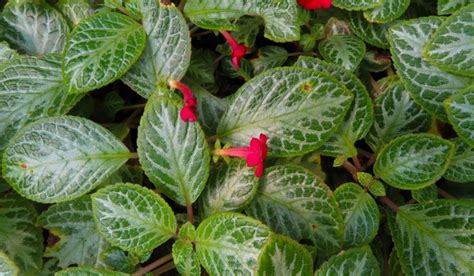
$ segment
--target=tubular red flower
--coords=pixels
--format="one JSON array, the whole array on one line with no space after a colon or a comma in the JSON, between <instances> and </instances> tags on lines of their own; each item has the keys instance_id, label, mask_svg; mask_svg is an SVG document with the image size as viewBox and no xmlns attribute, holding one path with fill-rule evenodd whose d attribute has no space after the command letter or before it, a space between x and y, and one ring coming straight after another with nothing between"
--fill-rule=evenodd
<instances>
[{"instance_id":1,"label":"tubular red flower","mask_svg":"<svg viewBox=\"0 0 474 276\"><path fill-rule=\"evenodd\" d=\"M332 0L298 0L298 4L307 10L315 10L323 8L326 9L330 8L332 4Z\"/></svg>"},{"instance_id":2,"label":"tubular red flower","mask_svg":"<svg viewBox=\"0 0 474 276\"><path fill-rule=\"evenodd\" d=\"M238 69L239 71L239 62L245 55L249 48L242 44L240 44L233 38L229 32L225 31L221 31L221 33L227 41L231 47L232 53L233 59L232 57L232 62L237 71Z\"/></svg>"},{"instance_id":3,"label":"tubular red flower","mask_svg":"<svg viewBox=\"0 0 474 276\"><path fill-rule=\"evenodd\" d=\"M169 83L170 87L177 89L181 91L183 95L184 105L180 112L180 116L182 121L189 122L196 122L198 119L195 113L197 110L197 101L195 97L193 95L191 90L188 86L183 83L174 80L170 80Z\"/></svg>"},{"instance_id":4,"label":"tubular red flower","mask_svg":"<svg viewBox=\"0 0 474 276\"><path fill-rule=\"evenodd\" d=\"M264 162L268 154L267 139L266 135L260 134L259 138L253 138L251 139L249 147L241 147L222 149L218 149L214 151L214 154L219 155L238 157L246 159L247 166L252 167L256 167L255 176L259 177L263 174L264 168Z\"/></svg>"}]
</instances>

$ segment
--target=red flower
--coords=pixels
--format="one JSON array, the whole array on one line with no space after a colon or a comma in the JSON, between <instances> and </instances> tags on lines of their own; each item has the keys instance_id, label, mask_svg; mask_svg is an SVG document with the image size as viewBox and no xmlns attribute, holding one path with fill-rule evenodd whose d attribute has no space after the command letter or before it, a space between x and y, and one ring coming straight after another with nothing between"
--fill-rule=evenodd
<instances>
[{"instance_id":1,"label":"red flower","mask_svg":"<svg viewBox=\"0 0 474 276\"><path fill-rule=\"evenodd\" d=\"M323 8L326 9L330 8L332 4L332 0L298 0L299 5L303 7L304 9L309 10L315 10Z\"/></svg>"},{"instance_id":2,"label":"red flower","mask_svg":"<svg viewBox=\"0 0 474 276\"><path fill-rule=\"evenodd\" d=\"M222 155L227 156L240 157L246 159L247 166L252 167L256 167L255 176L259 177L263 174L264 168L264 162L267 156L268 151L267 142L267 138L265 134L260 134L259 139L255 138L251 139L249 147L242 147L222 149L218 149L214 150L214 154L222 156Z\"/></svg>"},{"instance_id":3,"label":"red flower","mask_svg":"<svg viewBox=\"0 0 474 276\"><path fill-rule=\"evenodd\" d=\"M198 119L195 113L197 109L197 101L195 97L193 95L191 90L188 86L183 83L174 80L170 80L169 83L170 87L180 90L182 92L184 101L184 107L181 109L180 114L181 120L185 121L186 122L196 122Z\"/></svg>"},{"instance_id":4,"label":"red flower","mask_svg":"<svg viewBox=\"0 0 474 276\"><path fill-rule=\"evenodd\" d=\"M232 57L232 62L237 71L238 69L239 71L239 62L245 55L249 48L242 44L239 44L231 35L231 34L226 31L221 31L221 33L225 38L231 47L232 53L233 59Z\"/></svg>"}]
</instances>

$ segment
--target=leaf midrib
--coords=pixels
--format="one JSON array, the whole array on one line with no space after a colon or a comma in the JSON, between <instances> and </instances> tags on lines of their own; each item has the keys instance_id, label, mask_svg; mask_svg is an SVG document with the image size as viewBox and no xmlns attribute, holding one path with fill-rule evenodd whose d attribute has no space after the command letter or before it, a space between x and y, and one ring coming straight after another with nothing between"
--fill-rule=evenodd
<instances>
[{"instance_id":1,"label":"leaf midrib","mask_svg":"<svg viewBox=\"0 0 474 276\"><path fill-rule=\"evenodd\" d=\"M42 167L46 167L50 165L53 165L66 162L80 161L87 160L104 160L102 159L109 160L127 158L128 160L131 156L131 153L127 151L127 152L111 154L100 154L83 156L75 158L67 159L59 159L53 160L49 162L43 162L38 165L34 166L28 166L27 170L28 169L33 169ZM9 163L13 166L15 164Z\"/></svg>"}]
</instances>

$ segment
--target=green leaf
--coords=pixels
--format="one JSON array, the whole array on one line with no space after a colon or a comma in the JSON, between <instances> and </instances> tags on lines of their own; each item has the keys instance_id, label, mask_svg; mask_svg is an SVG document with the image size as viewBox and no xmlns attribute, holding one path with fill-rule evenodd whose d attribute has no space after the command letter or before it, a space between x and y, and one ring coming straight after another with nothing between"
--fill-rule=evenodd
<instances>
[{"instance_id":1,"label":"green leaf","mask_svg":"<svg viewBox=\"0 0 474 276\"><path fill-rule=\"evenodd\" d=\"M312 275L313 271L313 259L311 255L304 246L285 236L272 234L263 248L260 256L259 257L255 275Z\"/></svg>"},{"instance_id":2,"label":"green leaf","mask_svg":"<svg viewBox=\"0 0 474 276\"><path fill-rule=\"evenodd\" d=\"M252 49L255 45L255 42L262 26L264 22L261 17L255 16L243 16L237 21L237 25L238 31L231 32L231 34L238 42L243 44Z\"/></svg>"},{"instance_id":3,"label":"green leaf","mask_svg":"<svg viewBox=\"0 0 474 276\"><path fill-rule=\"evenodd\" d=\"M131 252L127 255L124 251L116 247L110 247L102 251L101 258L106 265L107 263L107 267L113 270L124 272L132 273L136 271L137 265L140 261L136 255Z\"/></svg>"},{"instance_id":4,"label":"green leaf","mask_svg":"<svg viewBox=\"0 0 474 276\"><path fill-rule=\"evenodd\" d=\"M130 275L121 272L117 272L104 269L94 269L90 267L82 266L78 267L73 267L62 270L55 273L55 276L125 276Z\"/></svg>"},{"instance_id":5,"label":"green leaf","mask_svg":"<svg viewBox=\"0 0 474 276\"><path fill-rule=\"evenodd\" d=\"M392 186L396 188L408 190L416 190L430 185L439 180L446 170L454 151L454 144L437 136L429 134L413 134L409 135L405 135L395 139L382 149L377 158L374 169L375 174Z\"/></svg>"},{"instance_id":6,"label":"green leaf","mask_svg":"<svg viewBox=\"0 0 474 276\"><path fill-rule=\"evenodd\" d=\"M7 276L18 276L19 274L19 269L13 261L4 253L0 251L0 275Z\"/></svg>"},{"instance_id":7,"label":"green leaf","mask_svg":"<svg viewBox=\"0 0 474 276\"><path fill-rule=\"evenodd\" d=\"M444 178L454 182L465 183L474 182L474 147L470 146L461 139L459 138L449 140L457 146L453 156L452 157L447 170L443 176Z\"/></svg>"},{"instance_id":8,"label":"green leaf","mask_svg":"<svg viewBox=\"0 0 474 276\"><path fill-rule=\"evenodd\" d=\"M215 169L210 177L205 190L199 200L200 213L203 217L207 217L216 213L235 211L239 211L246 207L254 197L257 191L258 179L254 174L254 169L247 166L244 160L233 160L227 165L223 165Z\"/></svg>"},{"instance_id":9,"label":"green leaf","mask_svg":"<svg viewBox=\"0 0 474 276\"><path fill-rule=\"evenodd\" d=\"M246 213L260 220L277 233L286 235L296 240L309 239L317 246L318 252L324 255L329 255L341 249L343 237L343 220L336 200L331 190L313 174L301 167L293 165L277 166L267 169L265 174L260 183L259 189L255 198L247 209Z\"/></svg>"},{"instance_id":10,"label":"green leaf","mask_svg":"<svg viewBox=\"0 0 474 276\"><path fill-rule=\"evenodd\" d=\"M384 0L382 5L371 10L364 11L364 16L369 22L384 23L390 22L402 16L409 6L410 4L410 0Z\"/></svg>"},{"instance_id":11,"label":"green leaf","mask_svg":"<svg viewBox=\"0 0 474 276\"><path fill-rule=\"evenodd\" d=\"M422 203L429 202L437 199L438 197L437 186L435 185L431 185L417 190L412 190L411 193L412 196L417 202Z\"/></svg>"},{"instance_id":12,"label":"green leaf","mask_svg":"<svg viewBox=\"0 0 474 276\"><path fill-rule=\"evenodd\" d=\"M200 124L181 121L179 108L172 100L162 97L153 97L148 102L138 130L138 154L145 173L155 185L166 195L179 204L184 206L194 203L203 190L209 175L209 166L210 158L207 140L199 125Z\"/></svg>"},{"instance_id":13,"label":"green leaf","mask_svg":"<svg viewBox=\"0 0 474 276\"><path fill-rule=\"evenodd\" d=\"M2 18L5 23L5 39L14 47L30 55L43 56L50 53L62 53L69 30L67 23L58 11L46 4L40 4L25 3L21 5L10 5L4 10Z\"/></svg>"},{"instance_id":14,"label":"green leaf","mask_svg":"<svg viewBox=\"0 0 474 276\"><path fill-rule=\"evenodd\" d=\"M92 196L92 204L94 216L100 233L112 244L126 251L141 252L149 252L165 242L175 234L177 225L176 219L172 210L166 202L162 198L152 191L146 188L133 184L117 184L101 189Z\"/></svg>"},{"instance_id":15,"label":"green leaf","mask_svg":"<svg viewBox=\"0 0 474 276\"><path fill-rule=\"evenodd\" d=\"M332 137L317 150L323 154L335 157L342 155L345 157L350 157L358 154L354 145L356 141L365 137L373 121L373 107L372 102L365 87L356 76L338 65L329 63L316 58L306 57L300 57L294 66L312 69L328 73L338 79L350 92L354 94L354 100L343 122Z\"/></svg>"},{"instance_id":16,"label":"green leaf","mask_svg":"<svg viewBox=\"0 0 474 276\"><path fill-rule=\"evenodd\" d=\"M376 235L379 227L380 216L377 204L373 198L357 184L353 183L347 183L338 187L335 191L335 197L339 205L344 221L345 228L344 237L344 246L348 248L370 243Z\"/></svg>"},{"instance_id":17,"label":"green leaf","mask_svg":"<svg viewBox=\"0 0 474 276\"><path fill-rule=\"evenodd\" d=\"M363 40L367 43L373 46L384 49L389 49L390 46L387 40L388 30L394 23L378 24L369 22L364 18L363 13L359 12L351 12L349 14L348 21L351 31L357 36ZM386 1L392 1L388 0Z\"/></svg>"},{"instance_id":18,"label":"green leaf","mask_svg":"<svg viewBox=\"0 0 474 276\"><path fill-rule=\"evenodd\" d=\"M107 130L91 121L82 118L69 116L60 116L41 119L28 125L18 132L6 149L3 158L3 176L16 191L28 199L43 203L50 203L71 200L79 197L90 191L96 187L124 164L130 156L127 148Z\"/></svg>"},{"instance_id":19,"label":"green leaf","mask_svg":"<svg viewBox=\"0 0 474 276\"><path fill-rule=\"evenodd\" d=\"M314 276L333 275L364 275L373 276L380 275L380 269L378 265L377 261L371 250L369 246L362 246L364 247L350 249L332 257L327 261L315 272Z\"/></svg>"},{"instance_id":20,"label":"green leaf","mask_svg":"<svg viewBox=\"0 0 474 276\"><path fill-rule=\"evenodd\" d=\"M37 214L31 203L17 196L0 196L0 251L3 251L16 265L22 274L33 275L40 270L42 265L43 239L41 229L35 225L35 222Z\"/></svg>"},{"instance_id":21,"label":"green leaf","mask_svg":"<svg viewBox=\"0 0 474 276\"><path fill-rule=\"evenodd\" d=\"M193 247L193 242L179 239L173 244L172 249L173 261L176 266L176 270L178 271L180 275L186 276L195 275L201 275L201 267L198 259Z\"/></svg>"},{"instance_id":22,"label":"green leaf","mask_svg":"<svg viewBox=\"0 0 474 276\"><path fill-rule=\"evenodd\" d=\"M118 79L126 72L127 72L139 57L145 47L146 37L145 32L141 26L132 19L122 14L111 12L102 12L95 15L88 17L80 22L70 35L64 52L63 65L63 74L68 90L72 93L81 93L91 91L106 85Z\"/></svg>"},{"instance_id":23,"label":"green leaf","mask_svg":"<svg viewBox=\"0 0 474 276\"><path fill-rule=\"evenodd\" d=\"M396 229L392 229L393 238L403 271L408 275L472 275L474 271L474 241L472 237L474 233L474 203L467 201L437 200L432 203L412 204L400 207L396 219Z\"/></svg>"},{"instance_id":24,"label":"green leaf","mask_svg":"<svg viewBox=\"0 0 474 276\"><path fill-rule=\"evenodd\" d=\"M286 49L278 46L273 46L264 46L258 49L258 58L252 59L251 62L254 68L255 75L256 75L269 69L282 66L288 58L288 53Z\"/></svg>"},{"instance_id":25,"label":"green leaf","mask_svg":"<svg viewBox=\"0 0 474 276\"><path fill-rule=\"evenodd\" d=\"M471 146L474 147L474 85L473 85L452 96L444 102L449 121L453 126L456 132L459 136L461 138Z\"/></svg>"},{"instance_id":26,"label":"green leaf","mask_svg":"<svg viewBox=\"0 0 474 276\"><path fill-rule=\"evenodd\" d=\"M193 224L192 225L189 221L180 226L178 236L181 240L182 239L190 241L194 241L195 239L196 233L195 235L196 230Z\"/></svg>"},{"instance_id":27,"label":"green leaf","mask_svg":"<svg viewBox=\"0 0 474 276\"><path fill-rule=\"evenodd\" d=\"M15 50L11 49L7 42L0 42L0 64L13 58L18 56L18 54Z\"/></svg>"},{"instance_id":28,"label":"green leaf","mask_svg":"<svg viewBox=\"0 0 474 276\"><path fill-rule=\"evenodd\" d=\"M455 12L464 6L474 2L471 0L438 0L437 6L437 10L439 15L443 15L450 14Z\"/></svg>"},{"instance_id":29,"label":"green leaf","mask_svg":"<svg viewBox=\"0 0 474 276\"><path fill-rule=\"evenodd\" d=\"M336 7L343 9L350 10L366 10L378 7L382 5L384 1L384 0L338 0L334 0L332 4ZM386 1L392 1L390 0L385 0Z\"/></svg>"},{"instance_id":30,"label":"green leaf","mask_svg":"<svg viewBox=\"0 0 474 276\"><path fill-rule=\"evenodd\" d=\"M56 5L57 9L63 14L68 22L70 27L74 27L78 25L80 21L93 14L93 11L88 1L86 0L60 0Z\"/></svg>"},{"instance_id":31,"label":"green leaf","mask_svg":"<svg viewBox=\"0 0 474 276\"><path fill-rule=\"evenodd\" d=\"M354 71L362 60L364 56L366 51L366 47L364 42L357 37L352 35L334 35L323 40L319 45L319 49L320 53L325 60L335 64L338 64L350 71Z\"/></svg>"},{"instance_id":32,"label":"green leaf","mask_svg":"<svg viewBox=\"0 0 474 276\"><path fill-rule=\"evenodd\" d=\"M403 276L405 275L400 264L400 261L397 255L395 247L390 254L389 259L389 275L394 276Z\"/></svg>"},{"instance_id":33,"label":"green leaf","mask_svg":"<svg viewBox=\"0 0 474 276\"><path fill-rule=\"evenodd\" d=\"M377 197L382 196L386 196L386 191L384 185L379 181L374 181L368 188L370 193L375 196Z\"/></svg>"},{"instance_id":34,"label":"green leaf","mask_svg":"<svg viewBox=\"0 0 474 276\"><path fill-rule=\"evenodd\" d=\"M431 62L443 70L456 74L470 77L474 77L474 33L472 32L474 17L474 3L459 10L444 21L442 25L433 33L430 39L424 48L423 55Z\"/></svg>"},{"instance_id":35,"label":"green leaf","mask_svg":"<svg viewBox=\"0 0 474 276\"><path fill-rule=\"evenodd\" d=\"M287 42L300 40L300 30L298 18L299 14L297 3L293 0L282 0L278 1L268 0L255 1L251 2L243 0L189 0L186 4L184 11L191 21L198 26L205 29L218 30L229 30L234 31L238 30L238 24L234 23L233 20L245 15L259 16L262 17L265 23L265 37L276 42Z\"/></svg>"},{"instance_id":36,"label":"green leaf","mask_svg":"<svg viewBox=\"0 0 474 276\"><path fill-rule=\"evenodd\" d=\"M197 229L195 245L197 254L200 262L207 272L211 275L252 275L257 265L257 259L270 234L270 230L259 221L237 213L221 213L210 217L201 222Z\"/></svg>"},{"instance_id":37,"label":"green leaf","mask_svg":"<svg viewBox=\"0 0 474 276\"><path fill-rule=\"evenodd\" d=\"M422 132L428 131L431 126L431 116L423 109L413 101L408 92L400 81L395 81L379 95L375 101L374 108L374 123L367 135L365 140L374 152L379 152L382 147L393 139L399 136L411 133Z\"/></svg>"},{"instance_id":38,"label":"green leaf","mask_svg":"<svg viewBox=\"0 0 474 276\"><path fill-rule=\"evenodd\" d=\"M186 77L190 78L198 84L205 85L211 85L215 83L215 79L214 74L216 67L215 61L219 57L217 53L211 50L204 48L194 49L193 47L192 51L192 55L189 66L188 70L186 73Z\"/></svg>"},{"instance_id":39,"label":"green leaf","mask_svg":"<svg viewBox=\"0 0 474 276\"><path fill-rule=\"evenodd\" d=\"M433 33L443 22L441 18L435 17L424 17L400 23L390 29L389 40L391 47L392 59L400 77L405 86L414 100L425 109L434 116L442 120L446 120L446 113L443 106L443 101L463 88L472 83L472 80L451 74L440 69L433 65L422 56L423 48Z\"/></svg>"},{"instance_id":40,"label":"green leaf","mask_svg":"<svg viewBox=\"0 0 474 276\"><path fill-rule=\"evenodd\" d=\"M299 155L316 149L331 137L341 123L350 105L352 96L344 86L326 73L300 68L278 68L269 70L259 75L243 85L232 98L230 106L220 122L217 131L219 137L226 141L230 141L235 145L247 145L251 137L264 133L268 136L269 156L286 156Z\"/></svg>"},{"instance_id":41,"label":"green leaf","mask_svg":"<svg viewBox=\"0 0 474 276\"><path fill-rule=\"evenodd\" d=\"M232 60L233 59L229 56L222 58L221 64L222 72L227 76L231 78L241 78L245 80L245 81L249 81L254 75L254 68L250 62L246 59L244 58L239 61L239 70L237 70L233 64Z\"/></svg>"},{"instance_id":42,"label":"green leaf","mask_svg":"<svg viewBox=\"0 0 474 276\"><path fill-rule=\"evenodd\" d=\"M163 5L160 1L150 0L145 0L141 2L141 9L143 16L143 27L147 35L146 48L138 61L122 79L123 81L144 98L150 98L157 84L167 84L168 80L179 80L183 78L189 65L191 57L191 40L189 30L186 21L182 15L174 5Z\"/></svg>"},{"instance_id":43,"label":"green leaf","mask_svg":"<svg viewBox=\"0 0 474 276\"><path fill-rule=\"evenodd\" d=\"M80 95L69 95L65 89L61 73L61 66L59 57L53 56L49 56L45 59L38 59L34 57L22 56L5 62L0 65L0 155L8 142L21 127L42 117L61 115L66 113L78 102L81 97Z\"/></svg>"},{"instance_id":44,"label":"green leaf","mask_svg":"<svg viewBox=\"0 0 474 276\"><path fill-rule=\"evenodd\" d=\"M60 239L53 247L46 248L45 257L56 257L59 261L58 266L64 268L74 264L90 266L99 268L106 267L101 257L102 252L110 246L99 234L96 224L93 217L91 200L89 196L85 196L75 200L54 205L40 215L37 222L41 226L49 230L49 232Z\"/></svg>"}]
</instances>

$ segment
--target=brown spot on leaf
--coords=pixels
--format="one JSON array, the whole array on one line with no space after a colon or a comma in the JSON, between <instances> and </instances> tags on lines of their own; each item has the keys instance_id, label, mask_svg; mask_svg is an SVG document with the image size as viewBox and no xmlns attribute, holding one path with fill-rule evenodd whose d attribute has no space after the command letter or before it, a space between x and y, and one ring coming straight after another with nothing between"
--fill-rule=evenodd
<instances>
[{"instance_id":1,"label":"brown spot on leaf","mask_svg":"<svg viewBox=\"0 0 474 276\"><path fill-rule=\"evenodd\" d=\"M21 168L26 169L28 168L28 165L25 163L21 163L20 166Z\"/></svg>"},{"instance_id":2,"label":"brown spot on leaf","mask_svg":"<svg viewBox=\"0 0 474 276\"><path fill-rule=\"evenodd\" d=\"M313 87L312 86L310 83L304 83L302 86L302 91L305 93L309 93L311 92Z\"/></svg>"},{"instance_id":3,"label":"brown spot on leaf","mask_svg":"<svg viewBox=\"0 0 474 276\"><path fill-rule=\"evenodd\" d=\"M60 237L57 236L50 232L47 239L47 246L49 247L53 247L56 243L60 241Z\"/></svg>"},{"instance_id":4,"label":"brown spot on leaf","mask_svg":"<svg viewBox=\"0 0 474 276\"><path fill-rule=\"evenodd\" d=\"M317 224L311 224L312 231L316 231L317 227Z\"/></svg>"}]
</instances>

